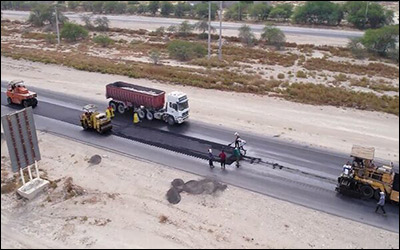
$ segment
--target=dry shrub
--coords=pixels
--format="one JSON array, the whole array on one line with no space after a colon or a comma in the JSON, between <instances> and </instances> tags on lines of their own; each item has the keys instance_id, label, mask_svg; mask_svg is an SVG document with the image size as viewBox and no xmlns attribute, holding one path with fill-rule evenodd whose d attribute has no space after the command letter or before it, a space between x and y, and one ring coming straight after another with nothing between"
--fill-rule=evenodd
<instances>
[{"instance_id":1,"label":"dry shrub","mask_svg":"<svg viewBox=\"0 0 400 250\"><path fill-rule=\"evenodd\" d=\"M26 32L22 34L21 37L27 39L44 40L46 39L46 35L45 33L31 32Z\"/></svg>"},{"instance_id":2,"label":"dry shrub","mask_svg":"<svg viewBox=\"0 0 400 250\"><path fill-rule=\"evenodd\" d=\"M374 76L379 76L388 78L393 79L399 78L399 73L398 68L380 63L370 63L367 65L359 65L353 64L346 62L335 62L324 59L315 58L311 58L305 62L304 67L309 70L327 70L333 72L338 72L352 74Z\"/></svg>"},{"instance_id":3,"label":"dry shrub","mask_svg":"<svg viewBox=\"0 0 400 250\"><path fill-rule=\"evenodd\" d=\"M303 71L297 71L296 76L296 77L301 78L307 78L307 74Z\"/></svg>"},{"instance_id":4,"label":"dry shrub","mask_svg":"<svg viewBox=\"0 0 400 250\"><path fill-rule=\"evenodd\" d=\"M11 193L17 190L17 183L14 181L10 181L12 182L9 182L1 186L1 194L6 194Z\"/></svg>"}]
</instances>

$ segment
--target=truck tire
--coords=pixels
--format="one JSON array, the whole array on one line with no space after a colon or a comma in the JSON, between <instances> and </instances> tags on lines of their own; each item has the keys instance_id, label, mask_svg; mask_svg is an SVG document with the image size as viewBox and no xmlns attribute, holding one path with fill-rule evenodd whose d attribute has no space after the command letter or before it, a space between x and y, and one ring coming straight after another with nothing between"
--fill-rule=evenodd
<instances>
[{"instance_id":1,"label":"truck tire","mask_svg":"<svg viewBox=\"0 0 400 250\"><path fill-rule=\"evenodd\" d=\"M173 125L175 124L175 121L173 117L171 116L170 115L167 119L168 124L172 126Z\"/></svg>"},{"instance_id":2,"label":"truck tire","mask_svg":"<svg viewBox=\"0 0 400 250\"><path fill-rule=\"evenodd\" d=\"M89 127L88 126L86 122L85 121L81 121L81 124L84 130L88 130Z\"/></svg>"},{"instance_id":3,"label":"truck tire","mask_svg":"<svg viewBox=\"0 0 400 250\"><path fill-rule=\"evenodd\" d=\"M125 108L123 104L121 103L119 104L118 105L118 111L120 114L124 114L125 110Z\"/></svg>"},{"instance_id":4,"label":"truck tire","mask_svg":"<svg viewBox=\"0 0 400 250\"><path fill-rule=\"evenodd\" d=\"M24 100L23 99L22 104L26 109L29 105L28 101Z\"/></svg>"},{"instance_id":5,"label":"truck tire","mask_svg":"<svg viewBox=\"0 0 400 250\"><path fill-rule=\"evenodd\" d=\"M33 108L35 108L37 106L38 102L36 98L34 100L33 98L32 107Z\"/></svg>"},{"instance_id":6,"label":"truck tire","mask_svg":"<svg viewBox=\"0 0 400 250\"><path fill-rule=\"evenodd\" d=\"M109 107L111 107L115 112L117 109L117 103L113 101L110 101L109 103Z\"/></svg>"},{"instance_id":7,"label":"truck tire","mask_svg":"<svg viewBox=\"0 0 400 250\"><path fill-rule=\"evenodd\" d=\"M154 116L152 112L151 111L147 111L146 114L147 121L148 120L150 121L154 119Z\"/></svg>"},{"instance_id":8,"label":"truck tire","mask_svg":"<svg viewBox=\"0 0 400 250\"><path fill-rule=\"evenodd\" d=\"M146 116L145 111L141 109L138 109L138 110L137 112L139 117L142 121Z\"/></svg>"},{"instance_id":9,"label":"truck tire","mask_svg":"<svg viewBox=\"0 0 400 250\"><path fill-rule=\"evenodd\" d=\"M7 102L10 106L12 104L12 100L9 96L7 99Z\"/></svg>"},{"instance_id":10,"label":"truck tire","mask_svg":"<svg viewBox=\"0 0 400 250\"><path fill-rule=\"evenodd\" d=\"M362 198L367 199L369 199L373 197L374 195L374 190L371 186L367 185L363 185L360 190L362 195Z\"/></svg>"}]
</instances>

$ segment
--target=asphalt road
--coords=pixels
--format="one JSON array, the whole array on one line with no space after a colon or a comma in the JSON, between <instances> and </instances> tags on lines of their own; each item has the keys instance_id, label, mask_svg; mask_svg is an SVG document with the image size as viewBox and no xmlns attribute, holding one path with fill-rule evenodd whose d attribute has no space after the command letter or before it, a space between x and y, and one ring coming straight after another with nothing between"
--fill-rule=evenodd
<instances>
[{"instance_id":1,"label":"asphalt road","mask_svg":"<svg viewBox=\"0 0 400 250\"><path fill-rule=\"evenodd\" d=\"M341 171L341 167L348 157L337 153L313 149L284 142L277 139L242 133L242 137L247 139L249 154L306 172L328 177L324 180L295 172L273 169L269 166L251 164L246 162L238 169L232 166L225 171L219 169L209 170L206 161L160 148L151 146L114 135L102 136L95 133L85 132L78 126L80 110L83 105L94 102L45 90L31 88L39 93L39 105L34 110L37 128L44 130L107 149L116 151L132 157L138 157L195 174L217 178L223 182L318 210L399 233L399 212L398 205L387 204L388 217L384 217L374 213L375 201L371 200L367 201L339 195L334 190L335 184L328 179L334 180ZM139 126L132 126L130 118L120 119L115 122L118 130L123 130L126 134L142 133L148 129L167 131L171 134L181 134L223 144L232 142L233 132L222 127L216 127L205 124L190 121L182 126L168 126L161 122L144 123ZM2 115L20 108L19 106L7 106L4 91L2 87L1 106ZM95 103L101 108L106 108L107 102L102 103Z\"/></svg>"},{"instance_id":2,"label":"asphalt road","mask_svg":"<svg viewBox=\"0 0 400 250\"><path fill-rule=\"evenodd\" d=\"M143 28L149 28L149 25L159 25L156 27L162 26L166 27L172 25L177 25L186 20L193 24L199 21L197 20L192 20L171 18L139 16L131 15L94 15L94 18L98 16L106 16L110 21L111 26L115 22L122 22L126 24L137 24L136 28L140 28L140 25L143 25ZM302 35L326 38L354 38L363 36L364 32L360 31L335 30L333 29L309 28L304 27L276 26L279 28L287 35ZM30 16L28 11L3 11L3 15L6 17L16 17L26 19ZM233 30L237 31L244 23L223 22L222 29L227 30ZM261 32L265 26L261 24L248 24L254 32ZM71 21L80 21L80 14L70 13L64 13ZM219 22L212 22L212 26L219 30Z\"/></svg>"}]
</instances>

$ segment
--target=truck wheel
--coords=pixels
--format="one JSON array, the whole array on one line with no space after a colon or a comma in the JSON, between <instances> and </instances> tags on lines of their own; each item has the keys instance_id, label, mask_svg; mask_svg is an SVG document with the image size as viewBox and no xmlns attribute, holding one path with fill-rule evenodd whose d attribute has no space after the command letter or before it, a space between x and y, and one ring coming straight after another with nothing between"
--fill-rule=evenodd
<instances>
[{"instance_id":1,"label":"truck wheel","mask_svg":"<svg viewBox=\"0 0 400 250\"><path fill-rule=\"evenodd\" d=\"M117 105L114 101L110 101L109 103L109 107L111 107L115 112L117 109Z\"/></svg>"},{"instance_id":2,"label":"truck wheel","mask_svg":"<svg viewBox=\"0 0 400 250\"><path fill-rule=\"evenodd\" d=\"M88 130L88 126L86 122L84 121L82 121L81 124L84 130Z\"/></svg>"},{"instance_id":3,"label":"truck wheel","mask_svg":"<svg viewBox=\"0 0 400 250\"><path fill-rule=\"evenodd\" d=\"M22 104L26 109L29 105L29 104L26 100L24 100L23 99Z\"/></svg>"},{"instance_id":4,"label":"truck wheel","mask_svg":"<svg viewBox=\"0 0 400 250\"><path fill-rule=\"evenodd\" d=\"M374 195L374 190L371 186L367 185L363 185L360 190L363 198L365 199L369 199L373 197Z\"/></svg>"},{"instance_id":5,"label":"truck wheel","mask_svg":"<svg viewBox=\"0 0 400 250\"><path fill-rule=\"evenodd\" d=\"M12 104L12 100L9 96L7 99L7 102L9 105Z\"/></svg>"},{"instance_id":6,"label":"truck wheel","mask_svg":"<svg viewBox=\"0 0 400 250\"><path fill-rule=\"evenodd\" d=\"M154 116L152 112L151 111L147 111L146 114L147 121L148 120L150 121L153 120Z\"/></svg>"},{"instance_id":7,"label":"truck wheel","mask_svg":"<svg viewBox=\"0 0 400 250\"><path fill-rule=\"evenodd\" d=\"M125 110L125 108L123 104L119 104L118 107L118 111L120 114L124 114Z\"/></svg>"},{"instance_id":8,"label":"truck wheel","mask_svg":"<svg viewBox=\"0 0 400 250\"><path fill-rule=\"evenodd\" d=\"M36 107L38 103L37 99L34 99L33 101L32 108L35 108Z\"/></svg>"},{"instance_id":9,"label":"truck wheel","mask_svg":"<svg viewBox=\"0 0 400 250\"><path fill-rule=\"evenodd\" d=\"M146 116L145 112L143 111L145 110L139 109L137 112L139 117L141 120L145 118Z\"/></svg>"},{"instance_id":10,"label":"truck wheel","mask_svg":"<svg viewBox=\"0 0 400 250\"><path fill-rule=\"evenodd\" d=\"M175 121L173 117L171 116L169 116L167 120L168 124L170 125L174 125L175 123Z\"/></svg>"}]
</instances>

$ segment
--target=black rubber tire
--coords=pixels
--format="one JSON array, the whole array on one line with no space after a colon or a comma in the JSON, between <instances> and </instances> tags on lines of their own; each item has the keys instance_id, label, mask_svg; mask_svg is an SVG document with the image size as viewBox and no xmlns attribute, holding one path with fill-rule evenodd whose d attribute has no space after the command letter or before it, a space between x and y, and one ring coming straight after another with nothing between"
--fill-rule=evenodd
<instances>
[{"instance_id":1,"label":"black rubber tire","mask_svg":"<svg viewBox=\"0 0 400 250\"><path fill-rule=\"evenodd\" d=\"M367 185L363 185L360 189L362 196L365 199L369 199L373 197L374 195L374 190L371 186Z\"/></svg>"},{"instance_id":2,"label":"black rubber tire","mask_svg":"<svg viewBox=\"0 0 400 250\"><path fill-rule=\"evenodd\" d=\"M89 127L88 126L86 122L82 121L81 124L84 130L88 130Z\"/></svg>"},{"instance_id":3,"label":"black rubber tire","mask_svg":"<svg viewBox=\"0 0 400 250\"><path fill-rule=\"evenodd\" d=\"M119 113L122 114L124 114L125 110L125 109L124 105L120 103L121 104L118 104L117 108Z\"/></svg>"},{"instance_id":4,"label":"black rubber tire","mask_svg":"<svg viewBox=\"0 0 400 250\"><path fill-rule=\"evenodd\" d=\"M146 114L147 121L148 119L150 121L154 119L154 115L151 111L147 111Z\"/></svg>"},{"instance_id":5,"label":"black rubber tire","mask_svg":"<svg viewBox=\"0 0 400 250\"><path fill-rule=\"evenodd\" d=\"M173 117L171 116L170 115L167 119L168 124L172 126L173 125L175 124L175 121Z\"/></svg>"},{"instance_id":6,"label":"black rubber tire","mask_svg":"<svg viewBox=\"0 0 400 250\"><path fill-rule=\"evenodd\" d=\"M136 112L138 113L138 117L142 120L146 117L146 114L144 110L140 109Z\"/></svg>"},{"instance_id":7,"label":"black rubber tire","mask_svg":"<svg viewBox=\"0 0 400 250\"><path fill-rule=\"evenodd\" d=\"M22 104L25 108L29 107L29 103L25 100L24 101L23 99Z\"/></svg>"},{"instance_id":8,"label":"black rubber tire","mask_svg":"<svg viewBox=\"0 0 400 250\"><path fill-rule=\"evenodd\" d=\"M12 104L12 100L9 96L7 99L7 102L9 105Z\"/></svg>"},{"instance_id":9,"label":"black rubber tire","mask_svg":"<svg viewBox=\"0 0 400 250\"><path fill-rule=\"evenodd\" d=\"M114 111L114 113L117 109L117 103L113 101L110 101L109 103L109 107L111 107Z\"/></svg>"},{"instance_id":10,"label":"black rubber tire","mask_svg":"<svg viewBox=\"0 0 400 250\"><path fill-rule=\"evenodd\" d=\"M37 106L38 102L36 98L34 100L33 98L32 104L32 108L35 108Z\"/></svg>"}]
</instances>

